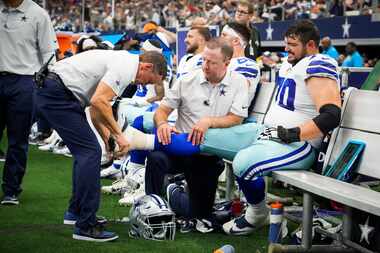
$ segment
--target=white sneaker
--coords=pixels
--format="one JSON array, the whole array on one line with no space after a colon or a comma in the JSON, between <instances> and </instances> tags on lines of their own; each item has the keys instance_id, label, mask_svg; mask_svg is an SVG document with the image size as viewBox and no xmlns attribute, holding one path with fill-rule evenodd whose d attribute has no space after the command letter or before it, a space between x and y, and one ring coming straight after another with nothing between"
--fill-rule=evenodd
<instances>
[{"instance_id":1,"label":"white sneaker","mask_svg":"<svg viewBox=\"0 0 380 253\"><path fill-rule=\"evenodd\" d=\"M62 139L58 138L56 139L50 143L45 145L39 146L38 149L42 151L52 151L54 148L61 140Z\"/></svg>"},{"instance_id":2,"label":"white sneaker","mask_svg":"<svg viewBox=\"0 0 380 253\"><path fill-rule=\"evenodd\" d=\"M138 182L141 183L145 181L145 165L133 163L133 162L128 161L127 163L122 165L123 168L125 166L124 170L126 171L126 176L132 178Z\"/></svg>"},{"instance_id":3,"label":"white sneaker","mask_svg":"<svg viewBox=\"0 0 380 253\"><path fill-rule=\"evenodd\" d=\"M269 209L266 209L264 212L259 215L255 216L255 220L253 223L249 223L246 218L245 215L243 215L228 222L224 224L223 225L222 227L225 233L231 235L247 235L264 226L269 224Z\"/></svg>"},{"instance_id":4,"label":"white sneaker","mask_svg":"<svg viewBox=\"0 0 380 253\"><path fill-rule=\"evenodd\" d=\"M53 153L58 154L64 155L68 157L72 157L71 153L67 146L65 145L62 147L58 147L54 148Z\"/></svg>"},{"instance_id":5,"label":"white sneaker","mask_svg":"<svg viewBox=\"0 0 380 253\"><path fill-rule=\"evenodd\" d=\"M143 184L145 180L145 167L141 165L137 167L129 169L127 174L123 179L115 181L112 185L108 186L104 186L101 188L102 192L110 194L123 194L128 191L129 191L129 187L133 189L137 188L139 184Z\"/></svg>"},{"instance_id":6,"label":"white sneaker","mask_svg":"<svg viewBox=\"0 0 380 253\"><path fill-rule=\"evenodd\" d=\"M53 153L56 154L62 154L61 150L65 148L66 146L62 140L60 141L55 145L54 146L52 150Z\"/></svg>"},{"instance_id":7,"label":"white sneaker","mask_svg":"<svg viewBox=\"0 0 380 253\"><path fill-rule=\"evenodd\" d=\"M60 138L58 134L54 129L52 133L48 138L47 138L44 140L43 141L44 144L49 144L53 142L57 139Z\"/></svg>"},{"instance_id":8,"label":"white sneaker","mask_svg":"<svg viewBox=\"0 0 380 253\"><path fill-rule=\"evenodd\" d=\"M130 187L121 192L125 194L124 195L123 198L119 200L119 204L123 206L128 206L134 203L134 200L144 195L145 195L145 168L143 165L139 165L132 168L131 166L126 177L127 181L128 179L129 185Z\"/></svg>"},{"instance_id":9,"label":"white sneaker","mask_svg":"<svg viewBox=\"0 0 380 253\"><path fill-rule=\"evenodd\" d=\"M107 168L104 169L100 171L100 177L103 178L120 179L123 177L123 174L121 170L120 169L122 161L120 160L114 160L112 165Z\"/></svg>"},{"instance_id":10,"label":"white sneaker","mask_svg":"<svg viewBox=\"0 0 380 253\"><path fill-rule=\"evenodd\" d=\"M108 194L122 194L122 192L126 192L130 187L130 183L128 179L129 178L124 178L115 181L109 186L102 186L101 189L102 192Z\"/></svg>"},{"instance_id":11,"label":"white sneaker","mask_svg":"<svg viewBox=\"0 0 380 253\"><path fill-rule=\"evenodd\" d=\"M134 202L137 199L145 195L145 184L139 184L139 186L135 189L130 188L130 190L126 191L124 194L123 199L122 197L119 201L119 205L124 206L131 206Z\"/></svg>"}]
</instances>

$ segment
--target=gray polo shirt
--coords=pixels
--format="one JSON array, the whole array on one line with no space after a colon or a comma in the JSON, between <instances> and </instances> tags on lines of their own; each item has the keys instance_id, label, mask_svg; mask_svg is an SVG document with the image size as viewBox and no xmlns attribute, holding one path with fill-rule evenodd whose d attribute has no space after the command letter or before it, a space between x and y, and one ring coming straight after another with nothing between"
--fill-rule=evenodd
<instances>
[{"instance_id":1,"label":"gray polo shirt","mask_svg":"<svg viewBox=\"0 0 380 253\"><path fill-rule=\"evenodd\" d=\"M41 68L42 64L46 62L54 53L57 48L57 39L48 13L37 4L31 0L25 0L16 8L7 8L1 0L0 3L0 71L6 71L18 74L27 75L32 75Z\"/></svg>"},{"instance_id":2,"label":"gray polo shirt","mask_svg":"<svg viewBox=\"0 0 380 253\"><path fill-rule=\"evenodd\" d=\"M182 132L189 132L194 125L203 117L213 117L226 116L229 112L241 117L247 117L248 103L248 87L244 77L234 71L228 71L222 81L216 86L209 83L206 79L202 70L200 69L179 78L163 99L161 103L173 109L178 109L178 118L176 122L176 128Z\"/></svg>"},{"instance_id":3,"label":"gray polo shirt","mask_svg":"<svg viewBox=\"0 0 380 253\"><path fill-rule=\"evenodd\" d=\"M49 67L49 71L53 72L59 75L65 85L79 100L83 107L90 106L90 101L100 81L104 82L106 84L114 91L116 95L121 95L127 86L131 83L135 81L139 63L139 55L131 54L126 51L98 50L89 50L57 62L52 66Z\"/></svg>"}]
</instances>

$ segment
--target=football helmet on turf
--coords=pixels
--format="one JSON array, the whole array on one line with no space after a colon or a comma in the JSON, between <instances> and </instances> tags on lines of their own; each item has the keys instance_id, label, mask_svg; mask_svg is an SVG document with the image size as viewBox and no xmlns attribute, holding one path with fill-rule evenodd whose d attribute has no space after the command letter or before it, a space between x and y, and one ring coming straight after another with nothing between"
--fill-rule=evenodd
<instances>
[{"instance_id":1,"label":"football helmet on turf","mask_svg":"<svg viewBox=\"0 0 380 253\"><path fill-rule=\"evenodd\" d=\"M171 209L166 201L157 195L150 194L137 199L134 203L130 211L130 229L129 233L131 237L138 238L140 237L145 239L154 240L174 240L176 227L175 220L175 214Z\"/></svg>"}]
</instances>

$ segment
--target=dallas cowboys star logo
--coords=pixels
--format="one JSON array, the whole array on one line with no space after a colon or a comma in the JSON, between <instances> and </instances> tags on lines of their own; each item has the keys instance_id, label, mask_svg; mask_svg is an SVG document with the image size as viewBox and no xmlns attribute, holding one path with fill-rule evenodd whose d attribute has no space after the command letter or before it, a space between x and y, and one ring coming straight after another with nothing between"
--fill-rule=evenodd
<instances>
[{"instance_id":1,"label":"dallas cowboys star logo","mask_svg":"<svg viewBox=\"0 0 380 253\"><path fill-rule=\"evenodd\" d=\"M225 96L226 92L224 89L224 85L220 90L220 96L223 96L221 95Z\"/></svg>"},{"instance_id":2,"label":"dallas cowboys star logo","mask_svg":"<svg viewBox=\"0 0 380 253\"><path fill-rule=\"evenodd\" d=\"M361 232L361 234L360 243L363 241L363 238L369 246L370 243L368 238L369 236L369 235L374 229L374 227L368 226L369 220L369 216L368 216L366 221L364 225L360 224L359 225Z\"/></svg>"},{"instance_id":3,"label":"dallas cowboys star logo","mask_svg":"<svg viewBox=\"0 0 380 253\"><path fill-rule=\"evenodd\" d=\"M274 30L273 28L272 30L271 23L269 23L269 25L267 29L266 30L267 35L266 39L268 40L272 40L272 34Z\"/></svg>"},{"instance_id":4,"label":"dallas cowboys star logo","mask_svg":"<svg viewBox=\"0 0 380 253\"><path fill-rule=\"evenodd\" d=\"M348 38L350 37L349 32L349 30L351 26L352 25L348 23L348 19L346 17L345 22L342 26L343 30L343 38Z\"/></svg>"},{"instance_id":5,"label":"dallas cowboys star logo","mask_svg":"<svg viewBox=\"0 0 380 253\"><path fill-rule=\"evenodd\" d=\"M21 19L21 21L26 22L27 21L27 17L25 16L24 15Z\"/></svg>"}]
</instances>

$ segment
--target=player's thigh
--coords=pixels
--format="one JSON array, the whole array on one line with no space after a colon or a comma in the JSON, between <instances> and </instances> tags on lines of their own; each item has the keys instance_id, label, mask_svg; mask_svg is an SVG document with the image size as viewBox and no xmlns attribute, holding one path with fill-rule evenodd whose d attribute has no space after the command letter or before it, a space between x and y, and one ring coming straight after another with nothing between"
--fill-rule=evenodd
<instances>
[{"instance_id":1,"label":"player's thigh","mask_svg":"<svg viewBox=\"0 0 380 253\"><path fill-rule=\"evenodd\" d=\"M247 180L252 179L258 176L265 176L276 170L284 169L288 170L303 169L308 169L315 162L316 152L312 146L307 142L299 142L288 144L286 144L268 140L259 140L251 146L238 152L233 162L234 174L239 177L242 177Z\"/></svg>"}]
</instances>

